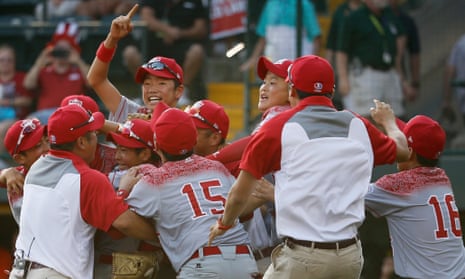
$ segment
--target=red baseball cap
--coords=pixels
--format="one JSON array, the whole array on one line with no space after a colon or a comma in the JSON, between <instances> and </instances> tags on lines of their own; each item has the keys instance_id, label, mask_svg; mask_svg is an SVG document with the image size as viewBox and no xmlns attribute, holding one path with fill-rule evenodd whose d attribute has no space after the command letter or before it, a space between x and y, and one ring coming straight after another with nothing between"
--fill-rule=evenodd
<instances>
[{"instance_id":1,"label":"red baseball cap","mask_svg":"<svg viewBox=\"0 0 465 279\"><path fill-rule=\"evenodd\" d=\"M51 40L48 44L48 46L54 47L59 41L64 40L68 42L73 48L79 52L81 51L81 49L79 45L79 27L78 23L72 22L60 22L57 26L54 34Z\"/></svg>"},{"instance_id":2,"label":"red baseball cap","mask_svg":"<svg viewBox=\"0 0 465 279\"><path fill-rule=\"evenodd\" d=\"M264 80L268 71L269 71L278 76L282 78L287 78L289 65L290 66L292 63L292 61L288 59L282 59L275 62L274 63L264 56L261 56L258 61L257 68L257 73L259 77L263 80Z\"/></svg>"},{"instance_id":3,"label":"red baseball cap","mask_svg":"<svg viewBox=\"0 0 465 279\"><path fill-rule=\"evenodd\" d=\"M92 113L96 112L100 110L98 104L91 97L84 95L71 95L64 98L59 106L63 106L71 104L76 104L81 106Z\"/></svg>"},{"instance_id":4,"label":"red baseball cap","mask_svg":"<svg viewBox=\"0 0 465 279\"><path fill-rule=\"evenodd\" d=\"M153 110L151 119L150 120L150 126L153 133L156 122L161 115L164 111L170 108L167 104L162 101L161 101L157 103Z\"/></svg>"},{"instance_id":5,"label":"red baseball cap","mask_svg":"<svg viewBox=\"0 0 465 279\"><path fill-rule=\"evenodd\" d=\"M154 140L157 148L162 150L172 155L183 155L194 149L197 138L197 130L192 119L192 117L183 111L176 108L170 108L161 113L156 122L154 128Z\"/></svg>"},{"instance_id":6,"label":"red baseball cap","mask_svg":"<svg viewBox=\"0 0 465 279\"><path fill-rule=\"evenodd\" d=\"M408 145L418 154L427 159L434 160L438 159L444 149L446 141L446 134L442 127L434 120L429 117L422 115L417 115L409 120L405 125L403 131L407 139Z\"/></svg>"},{"instance_id":7,"label":"red baseball cap","mask_svg":"<svg viewBox=\"0 0 465 279\"><path fill-rule=\"evenodd\" d=\"M216 103L212 101L208 100L200 100L195 103L190 107L186 107L185 111L191 115L194 121L196 128L203 129L209 129L215 132L219 132L225 140L227 138L229 127L229 118L225 111L223 107Z\"/></svg>"},{"instance_id":8,"label":"red baseball cap","mask_svg":"<svg viewBox=\"0 0 465 279\"><path fill-rule=\"evenodd\" d=\"M335 84L334 72L332 67L328 61L318 56L312 55L308 55L297 58L289 68L288 73L287 82L297 89L306 93L321 94L333 93Z\"/></svg>"},{"instance_id":9,"label":"red baseball cap","mask_svg":"<svg viewBox=\"0 0 465 279\"><path fill-rule=\"evenodd\" d=\"M150 122L140 119L134 119L125 122L122 126L121 133L109 132L107 139L114 142L119 145L129 148L147 148L153 149L154 145L153 140L153 133L150 127Z\"/></svg>"},{"instance_id":10,"label":"red baseball cap","mask_svg":"<svg viewBox=\"0 0 465 279\"><path fill-rule=\"evenodd\" d=\"M139 67L136 73L135 79L137 83L142 83L146 74L150 74L156 76L169 79L176 79L179 83L183 84L183 71L181 67L174 59L169 58L160 56L156 56L150 60L146 63Z\"/></svg>"},{"instance_id":11,"label":"red baseball cap","mask_svg":"<svg viewBox=\"0 0 465 279\"><path fill-rule=\"evenodd\" d=\"M78 137L82 136L88 132L98 130L102 128L105 120L104 115L100 112L91 113L81 106L73 105L66 105L68 106L59 107L50 117L48 121L48 132L49 142L52 144L61 144L75 141Z\"/></svg>"},{"instance_id":12,"label":"red baseball cap","mask_svg":"<svg viewBox=\"0 0 465 279\"><path fill-rule=\"evenodd\" d=\"M16 121L7 131L5 135L4 141L4 145L7 150L12 157L13 155L29 149L37 145L41 140L44 135L46 128L47 127L42 125L38 119L25 119Z\"/></svg>"}]
</instances>

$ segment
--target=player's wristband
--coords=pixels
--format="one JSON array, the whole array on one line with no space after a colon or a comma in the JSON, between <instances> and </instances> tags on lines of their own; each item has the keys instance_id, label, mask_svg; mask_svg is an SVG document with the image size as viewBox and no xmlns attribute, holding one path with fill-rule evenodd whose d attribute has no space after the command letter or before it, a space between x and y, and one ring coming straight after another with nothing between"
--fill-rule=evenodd
<instances>
[{"instance_id":1,"label":"player's wristband","mask_svg":"<svg viewBox=\"0 0 465 279\"><path fill-rule=\"evenodd\" d=\"M223 216L222 216L220 217L219 217L217 221L218 229L226 231L232 228L235 224L233 223L232 225L228 226L223 224L222 221Z\"/></svg>"},{"instance_id":2,"label":"player's wristband","mask_svg":"<svg viewBox=\"0 0 465 279\"><path fill-rule=\"evenodd\" d=\"M104 42L102 42L97 50L96 55L97 58L103 62L108 63L111 61L114 56L116 51L116 47L114 48L106 48L104 44Z\"/></svg>"},{"instance_id":3,"label":"player's wristband","mask_svg":"<svg viewBox=\"0 0 465 279\"><path fill-rule=\"evenodd\" d=\"M127 190L123 189L119 190L116 193L117 196L123 199L127 198L129 196L129 192Z\"/></svg>"}]
</instances>

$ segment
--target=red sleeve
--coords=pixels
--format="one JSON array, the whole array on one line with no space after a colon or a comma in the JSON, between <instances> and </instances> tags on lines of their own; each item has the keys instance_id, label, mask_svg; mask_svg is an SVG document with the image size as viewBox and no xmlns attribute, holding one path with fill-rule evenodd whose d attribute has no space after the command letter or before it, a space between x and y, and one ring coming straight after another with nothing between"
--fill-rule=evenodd
<instances>
[{"instance_id":1,"label":"red sleeve","mask_svg":"<svg viewBox=\"0 0 465 279\"><path fill-rule=\"evenodd\" d=\"M240 160L236 161L227 163L223 163L223 164L233 176L237 178L239 174L240 170L239 168Z\"/></svg>"},{"instance_id":2,"label":"red sleeve","mask_svg":"<svg viewBox=\"0 0 465 279\"><path fill-rule=\"evenodd\" d=\"M82 171L81 176L81 191L80 196L81 214L84 220L89 224L104 231L108 231L115 219L129 208L127 204L121 199L117 197L109 180L105 175L97 171L90 169Z\"/></svg>"},{"instance_id":3,"label":"red sleeve","mask_svg":"<svg viewBox=\"0 0 465 279\"><path fill-rule=\"evenodd\" d=\"M246 136L227 145L221 149L219 151L207 156L206 158L218 161L226 165L226 164L234 162L241 160L241 158L245 149L251 138L251 136Z\"/></svg>"},{"instance_id":4,"label":"red sleeve","mask_svg":"<svg viewBox=\"0 0 465 279\"><path fill-rule=\"evenodd\" d=\"M395 141L386 135L382 132L367 119L363 117L359 117L364 123L367 129L370 139L374 156L374 166L382 165L387 164L391 164L395 162L397 154L397 147Z\"/></svg>"},{"instance_id":5,"label":"red sleeve","mask_svg":"<svg viewBox=\"0 0 465 279\"><path fill-rule=\"evenodd\" d=\"M292 117L295 111L286 111L277 116L265 123L257 133L253 135L244 152L239 168L252 174L255 178L259 179L265 174L280 170L281 156L281 134L284 125L290 117Z\"/></svg>"}]
</instances>

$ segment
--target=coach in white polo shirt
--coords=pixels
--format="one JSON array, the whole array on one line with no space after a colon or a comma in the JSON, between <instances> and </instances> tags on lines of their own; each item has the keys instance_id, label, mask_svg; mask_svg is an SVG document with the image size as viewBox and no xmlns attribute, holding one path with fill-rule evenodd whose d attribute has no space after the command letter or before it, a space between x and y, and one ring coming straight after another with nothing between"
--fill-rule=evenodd
<instances>
[{"instance_id":1,"label":"coach in white polo shirt","mask_svg":"<svg viewBox=\"0 0 465 279\"><path fill-rule=\"evenodd\" d=\"M96 229L108 231L113 227L123 233L134 237L149 240L156 240L156 234L153 227L144 219L131 210L121 197L116 196L111 183L105 175L87 166L94 159L97 142L96 131L104 125L104 115L99 112L90 113L78 105L68 105L58 109L51 116L48 122L48 134L50 145L50 153L37 160L31 168L25 179L23 204L21 212L19 235L16 244L16 262L9 278L70 278L89 279L93 278L94 248L93 240ZM21 271L21 261L26 269ZM24 271L26 276L20 276Z\"/></svg>"},{"instance_id":2,"label":"coach in white polo shirt","mask_svg":"<svg viewBox=\"0 0 465 279\"><path fill-rule=\"evenodd\" d=\"M278 235L284 239L284 243L276 247L272 253L272 261L263 278L359 278L363 263L362 249L357 236L357 229L364 219L364 196L367 191L371 176L373 165L390 163L408 158L408 149L405 137L396 124L394 114L389 105L375 101L376 108L372 110L372 118L385 129L387 136L381 132L367 120L349 111L338 111L333 107L331 99L334 91L334 73L329 63L321 57L310 55L297 58L289 69L288 74L290 101L294 108L283 112L267 122L252 138L243 155L240 166L241 171L228 196L224 214L211 229L210 241L222 234L233 224L242 212L253 189L250 185L267 173L273 173L275 178L276 227Z\"/></svg>"}]
</instances>

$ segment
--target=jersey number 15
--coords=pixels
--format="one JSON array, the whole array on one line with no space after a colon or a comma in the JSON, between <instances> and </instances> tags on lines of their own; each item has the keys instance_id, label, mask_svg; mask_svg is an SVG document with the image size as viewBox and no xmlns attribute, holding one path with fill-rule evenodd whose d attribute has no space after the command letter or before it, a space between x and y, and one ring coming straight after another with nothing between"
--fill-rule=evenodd
<instances>
[{"instance_id":1,"label":"jersey number 15","mask_svg":"<svg viewBox=\"0 0 465 279\"><path fill-rule=\"evenodd\" d=\"M189 201L192 210L194 215L192 218L194 219L203 216L208 214L202 209L200 204L199 199L208 201L212 203L218 204L218 206L210 209L210 214L214 215L223 214L226 201L225 197L221 195L212 195L210 189L212 187L222 187L220 180L212 180L208 181L203 181L199 183L202 190L202 195L198 198L191 183L183 185L182 189L182 193L186 195Z\"/></svg>"}]
</instances>

